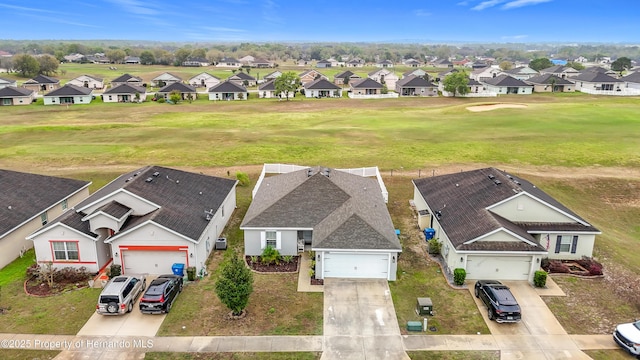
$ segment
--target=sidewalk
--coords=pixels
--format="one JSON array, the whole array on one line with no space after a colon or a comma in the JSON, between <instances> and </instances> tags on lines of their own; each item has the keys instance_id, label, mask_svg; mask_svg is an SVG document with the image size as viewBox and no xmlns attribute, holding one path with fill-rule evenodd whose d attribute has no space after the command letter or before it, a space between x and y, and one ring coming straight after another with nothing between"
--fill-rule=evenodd
<instances>
[{"instance_id":1,"label":"sidewalk","mask_svg":"<svg viewBox=\"0 0 640 360\"><path fill-rule=\"evenodd\" d=\"M310 275L311 265L311 261L305 252L300 255L299 259L300 263L299 265L298 292L324 292L323 285L311 285L310 282L311 278Z\"/></svg>"}]
</instances>

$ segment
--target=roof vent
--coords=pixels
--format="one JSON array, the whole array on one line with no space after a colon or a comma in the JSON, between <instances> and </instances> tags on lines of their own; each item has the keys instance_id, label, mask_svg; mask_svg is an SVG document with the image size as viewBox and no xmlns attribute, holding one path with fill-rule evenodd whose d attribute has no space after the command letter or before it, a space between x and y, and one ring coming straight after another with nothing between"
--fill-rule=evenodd
<instances>
[{"instance_id":1,"label":"roof vent","mask_svg":"<svg viewBox=\"0 0 640 360\"><path fill-rule=\"evenodd\" d=\"M312 176L313 170L310 168L308 168L307 171L307 177L308 177Z\"/></svg>"},{"instance_id":2,"label":"roof vent","mask_svg":"<svg viewBox=\"0 0 640 360\"><path fill-rule=\"evenodd\" d=\"M488 178L492 180L495 179L495 176L491 174L487 176L489 177Z\"/></svg>"},{"instance_id":3,"label":"roof vent","mask_svg":"<svg viewBox=\"0 0 640 360\"><path fill-rule=\"evenodd\" d=\"M211 220L214 214L213 209L209 209L211 210L205 210L204 212L206 220L209 221Z\"/></svg>"},{"instance_id":4,"label":"roof vent","mask_svg":"<svg viewBox=\"0 0 640 360\"><path fill-rule=\"evenodd\" d=\"M153 181L153 177L149 177L144 181L148 183L149 183Z\"/></svg>"},{"instance_id":5,"label":"roof vent","mask_svg":"<svg viewBox=\"0 0 640 360\"><path fill-rule=\"evenodd\" d=\"M497 179L493 180L493 181L495 185L500 185L501 183L501 181Z\"/></svg>"},{"instance_id":6,"label":"roof vent","mask_svg":"<svg viewBox=\"0 0 640 360\"><path fill-rule=\"evenodd\" d=\"M133 177L129 177L129 178L125 180L125 182L129 182L129 181L133 180Z\"/></svg>"},{"instance_id":7,"label":"roof vent","mask_svg":"<svg viewBox=\"0 0 640 360\"><path fill-rule=\"evenodd\" d=\"M327 176L325 177L329 177L330 173L330 169L326 168L322 171L322 175Z\"/></svg>"},{"instance_id":8,"label":"roof vent","mask_svg":"<svg viewBox=\"0 0 640 360\"><path fill-rule=\"evenodd\" d=\"M157 177L161 174L158 172L154 172L153 175L153 177Z\"/></svg>"}]
</instances>

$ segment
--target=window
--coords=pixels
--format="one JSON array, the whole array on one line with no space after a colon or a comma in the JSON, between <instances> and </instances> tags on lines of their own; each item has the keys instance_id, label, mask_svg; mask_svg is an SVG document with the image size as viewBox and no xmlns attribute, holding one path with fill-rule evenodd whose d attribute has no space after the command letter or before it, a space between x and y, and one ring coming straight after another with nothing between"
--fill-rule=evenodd
<instances>
[{"instance_id":1,"label":"window","mask_svg":"<svg viewBox=\"0 0 640 360\"><path fill-rule=\"evenodd\" d=\"M67 199L64 199L61 204L62 210L66 210L68 208L68 204Z\"/></svg>"},{"instance_id":2,"label":"window","mask_svg":"<svg viewBox=\"0 0 640 360\"><path fill-rule=\"evenodd\" d=\"M47 224L48 220L48 217L47 212L45 212L41 214L41 223L43 226Z\"/></svg>"},{"instance_id":3,"label":"window","mask_svg":"<svg viewBox=\"0 0 640 360\"><path fill-rule=\"evenodd\" d=\"M56 241L52 243L54 256L54 260L79 260L78 244L75 242Z\"/></svg>"},{"instance_id":4,"label":"window","mask_svg":"<svg viewBox=\"0 0 640 360\"><path fill-rule=\"evenodd\" d=\"M576 253L577 250L578 236L564 235L558 235L557 238L555 250L555 253Z\"/></svg>"},{"instance_id":5,"label":"window","mask_svg":"<svg viewBox=\"0 0 640 360\"><path fill-rule=\"evenodd\" d=\"M265 244L266 246L270 246L274 248L277 248L277 232L275 231L266 231L265 234Z\"/></svg>"}]
</instances>

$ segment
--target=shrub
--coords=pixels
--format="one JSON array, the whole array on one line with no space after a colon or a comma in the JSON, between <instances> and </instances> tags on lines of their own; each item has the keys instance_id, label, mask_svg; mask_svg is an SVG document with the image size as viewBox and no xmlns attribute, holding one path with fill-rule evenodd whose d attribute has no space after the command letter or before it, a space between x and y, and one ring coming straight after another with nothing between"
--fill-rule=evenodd
<instances>
[{"instance_id":1,"label":"shrub","mask_svg":"<svg viewBox=\"0 0 640 360\"><path fill-rule=\"evenodd\" d=\"M92 274L87 271L86 267L81 267L77 269L71 267L67 267L58 270L54 275L55 281L57 282L61 282L78 283L86 281L92 278Z\"/></svg>"},{"instance_id":2,"label":"shrub","mask_svg":"<svg viewBox=\"0 0 640 360\"><path fill-rule=\"evenodd\" d=\"M545 270L545 271L549 271L549 268L550 262L549 258L543 258L541 261L541 268Z\"/></svg>"},{"instance_id":3,"label":"shrub","mask_svg":"<svg viewBox=\"0 0 640 360\"><path fill-rule=\"evenodd\" d=\"M287 256L283 256L283 261L288 264L292 262L293 260L293 256L291 255L285 255Z\"/></svg>"},{"instance_id":4,"label":"shrub","mask_svg":"<svg viewBox=\"0 0 640 360\"><path fill-rule=\"evenodd\" d=\"M220 275L215 285L215 291L221 302L229 308L234 315L239 315L247 306L250 296L253 291L253 274L235 254L230 260L222 265Z\"/></svg>"},{"instance_id":5,"label":"shrub","mask_svg":"<svg viewBox=\"0 0 640 360\"><path fill-rule=\"evenodd\" d=\"M110 271L108 276L109 276L110 279L115 277L121 275L121 265L113 264L115 265L111 265Z\"/></svg>"},{"instance_id":6,"label":"shrub","mask_svg":"<svg viewBox=\"0 0 640 360\"><path fill-rule=\"evenodd\" d=\"M437 238L433 238L428 241L428 252L431 254L440 254L441 250L442 244L443 243L439 242Z\"/></svg>"},{"instance_id":7,"label":"shrub","mask_svg":"<svg viewBox=\"0 0 640 360\"><path fill-rule=\"evenodd\" d=\"M35 277L39 275L39 265L37 264L32 264L31 266L26 269L26 274L28 278L30 278Z\"/></svg>"},{"instance_id":8,"label":"shrub","mask_svg":"<svg viewBox=\"0 0 640 360\"><path fill-rule=\"evenodd\" d=\"M249 177L246 173L242 172L236 172L236 178L241 186L245 187L246 186L250 185L250 181Z\"/></svg>"},{"instance_id":9,"label":"shrub","mask_svg":"<svg viewBox=\"0 0 640 360\"><path fill-rule=\"evenodd\" d=\"M539 270L534 273L534 286L540 288L545 287L547 278L547 272L540 270Z\"/></svg>"},{"instance_id":10,"label":"shrub","mask_svg":"<svg viewBox=\"0 0 640 360\"><path fill-rule=\"evenodd\" d=\"M570 273L570 270L568 266L561 261L559 260L550 260L549 267L549 272L552 273Z\"/></svg>"},{"instance_id":11,"label":"shrub","mask_svg":"<svg viewBox=\"0 0 640 360\"><path fill-rule=\"evenodd\" d=\"M161 97L157 99L157 102L160 103L165 103L165 101L164 97Z\"/></svg>"},{"instance_id":12,"label":"shrub","mask_svg":"<svg viewBox=\"0 0 640 360\"><path fill-rule=\"evenodd\" d=\"M263 251L262 255L261 256L261 260L262 264L268 265L271 264L278 262L280 255L277 249L276 249L271 246L266 246Z\"/></svg>"},{"instance_id":13,"label":"shrub","mask_svg":"<svg viewBox=\"0 0 640 360\"><path fill-rule=\"evenodd\" d=\"M578 264L588 270L590 275L601 275L603 274L602 269L603 269L603 265L597 261L592 258L584 256L581 259L576 261Z\"/></svg>"},{"instance_id":14,"label":"shrub","mask_svg":"<svg viewBox=\"0 0 640 360\"><path fill-rule=\"evenodd\" d=\"M466 277L466 273L465 269L461 268L455 268L454 271L453 276L454 274L454 283L459 286L463 285L465 281Z\"/></svg>"}]
</instances>

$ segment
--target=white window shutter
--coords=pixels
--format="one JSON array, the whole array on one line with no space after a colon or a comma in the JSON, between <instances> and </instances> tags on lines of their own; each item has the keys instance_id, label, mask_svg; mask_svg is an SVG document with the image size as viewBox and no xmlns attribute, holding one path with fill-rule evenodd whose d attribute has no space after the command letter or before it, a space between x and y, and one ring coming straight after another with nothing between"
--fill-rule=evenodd
<instances>
[{"instance_id":1,"label":"white window shutter","mask_svg":"<svg viewBox=\"0 0 640 360\"><path fill-rule=\"evenodd\" d=\"M280 250L281 248L281 232L279 231L277 232L276 233L276 249Z\"/></svg>"},{"instance_id":2,"label":"white window shutter","mask_svg":"<svg viewBox=\"0 0 640 360\"><path fill-rule=\"evenodd\" d=\"M261 237L261 249L264 249L266 246L266 233L267 232L263 231L260 233Z\"/></svg>"}]
</instances>

